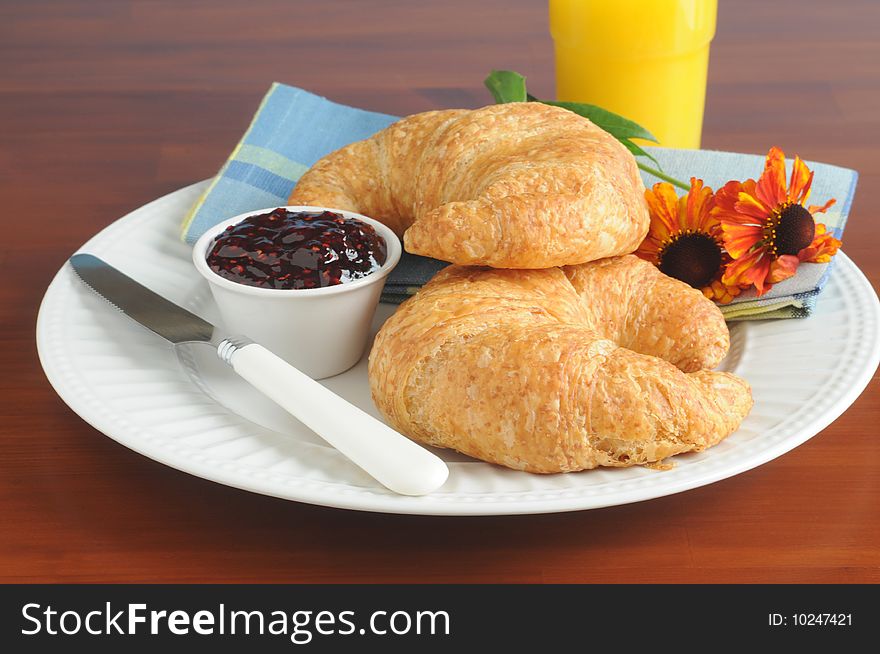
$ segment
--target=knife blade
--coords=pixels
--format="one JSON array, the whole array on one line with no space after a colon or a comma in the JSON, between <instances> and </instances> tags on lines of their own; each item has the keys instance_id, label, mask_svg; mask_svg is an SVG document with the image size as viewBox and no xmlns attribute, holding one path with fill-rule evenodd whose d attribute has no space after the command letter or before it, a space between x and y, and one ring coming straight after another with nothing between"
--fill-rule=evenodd
<instances>
[{"instance_id":1,"label":"knife blade","mask_svg":"<svg viewBox=\"0 0 880 654\"><path fill-rule=\"evenodd\" d=\"M139 283L94 255L83 253L72 255L70 262L74 270L81 280L96 293L125 314L162 337L176 344L187 342L214 342L215 326L196 315L173 303Z\"/></svg>"},{"instance_id":2,"label":"knife blade","mask_svg":"<svg viewBox=\"0 0 880 654\"><path fill-rule=\"evenodd\" d=\"M390 490L405 495L422 495L432 492L444 484L448 476L447 465L435 455L329 390L262 346L243 336L226 336L212 324L154 292L94 255L79 252L70 258L71 267L85 285L123 313L175 345L188 342L205 343L215 348L217 355L245 380L270 398L337 449Z\"/></svg>"}]
</instances>

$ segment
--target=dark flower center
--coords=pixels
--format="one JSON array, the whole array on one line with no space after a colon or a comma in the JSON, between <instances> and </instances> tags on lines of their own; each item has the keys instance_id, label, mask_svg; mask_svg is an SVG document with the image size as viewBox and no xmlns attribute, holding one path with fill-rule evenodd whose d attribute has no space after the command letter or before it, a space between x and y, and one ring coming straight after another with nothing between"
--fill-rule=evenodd
<instances>
[{"instance_id":1,"label":"dark flower center","mask_svg":"<svg viewBox=\"0 0 880 654\"><path fill-rule=\"evenodd\" d=\"M693 287L698 288L708 285L717 274L722 263L722 251L716 240L707 234L699 232L684 232L676 235L660 250L658 267L664 274L682 281Z\"/></svg>"},{"instance_id":2,"label":"dark flower center","mask_svg":"<svg viewBox=\"0 0 880 654\"><path fill-rule=\"evenodd\" d=\"M792 203L782 206L776 211L765 229L765 236L771 245L773 253L777 256L788 255L795 255L803 249L810 245L815 236L815 222L810 212L800 204Z\"/></svg>"}]
</instances>

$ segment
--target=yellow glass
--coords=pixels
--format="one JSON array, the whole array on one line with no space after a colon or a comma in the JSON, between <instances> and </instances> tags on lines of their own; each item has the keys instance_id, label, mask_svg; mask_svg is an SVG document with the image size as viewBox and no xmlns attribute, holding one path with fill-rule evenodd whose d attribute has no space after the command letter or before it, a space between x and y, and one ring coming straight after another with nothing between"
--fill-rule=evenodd
<instances>
[{"instance_id":1,"label":"yellow glass","mask_svg":"<svg viewBox=\"0 0 880 654\"><path fill-rule=\"evenodd\" d=\"M653 133L664 147L700 148L710 42L715 33L717 0L549 0L550 28L555 45L557 96L559 100L583 102L597 105L635 121Z\"/></svg>"}]
</instances>

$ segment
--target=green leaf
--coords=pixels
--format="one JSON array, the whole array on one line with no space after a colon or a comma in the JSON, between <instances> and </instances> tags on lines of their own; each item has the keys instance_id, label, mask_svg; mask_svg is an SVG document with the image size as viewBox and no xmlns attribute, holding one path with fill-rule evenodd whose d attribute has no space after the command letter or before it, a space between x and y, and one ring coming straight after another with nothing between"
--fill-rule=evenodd
<instances>
[{"instance_id":1,"label":"green leaf","mask_svg":"<svg viewBox=\"0 0 880 654\"><path fill-rule=\"evenodd\" d=\"M662 168L657 159L641 147L638 145L627 139L617 139L635 156L643 156L651 160L658 168Z\"/></svg>"},{"instance_id":2,"label":"green leaf","mask_svg":"<svg viewBox=\"0 0 880 654\"><path fill-rule=\"evenodd\" d=\"M658 142L657 138L649 131L633 121L598 106L584 103L547 101L540 101L546 104L564 108L589 119L595 124L619 139L638 138L654 142Z\"/></svg>"},{"instance_id":3,"label":"green leaf","mask_svg":"<svg viewBox=\"0 0 880 654\"><path fill-rule=\"evenodd\" d=\"M496 103L519 102L523 102L527 100L525 78L521 75L513 71L501 70L493 70L483 82L492 95Z\"/></svg>"}]
</instances>

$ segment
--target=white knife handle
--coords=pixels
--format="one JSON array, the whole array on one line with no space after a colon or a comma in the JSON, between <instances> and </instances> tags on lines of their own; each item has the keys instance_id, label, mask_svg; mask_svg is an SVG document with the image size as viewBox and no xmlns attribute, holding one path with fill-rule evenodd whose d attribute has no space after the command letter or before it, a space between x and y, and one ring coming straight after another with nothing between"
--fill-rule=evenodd
<instances>
[{"instance_id":1,"label":"white knife handle","mask_svg":"<svg viewBox=\"0 0 880 654\"><path fill-rule=\"evenodd\" d=\"M422 495L432 492L444 484L448 476L448 468L441 459L329 390L259 344L251 343L234 350L228 360L235 372L311 429L390 490L405 495Z\"/></svg>"}]
</instances>

